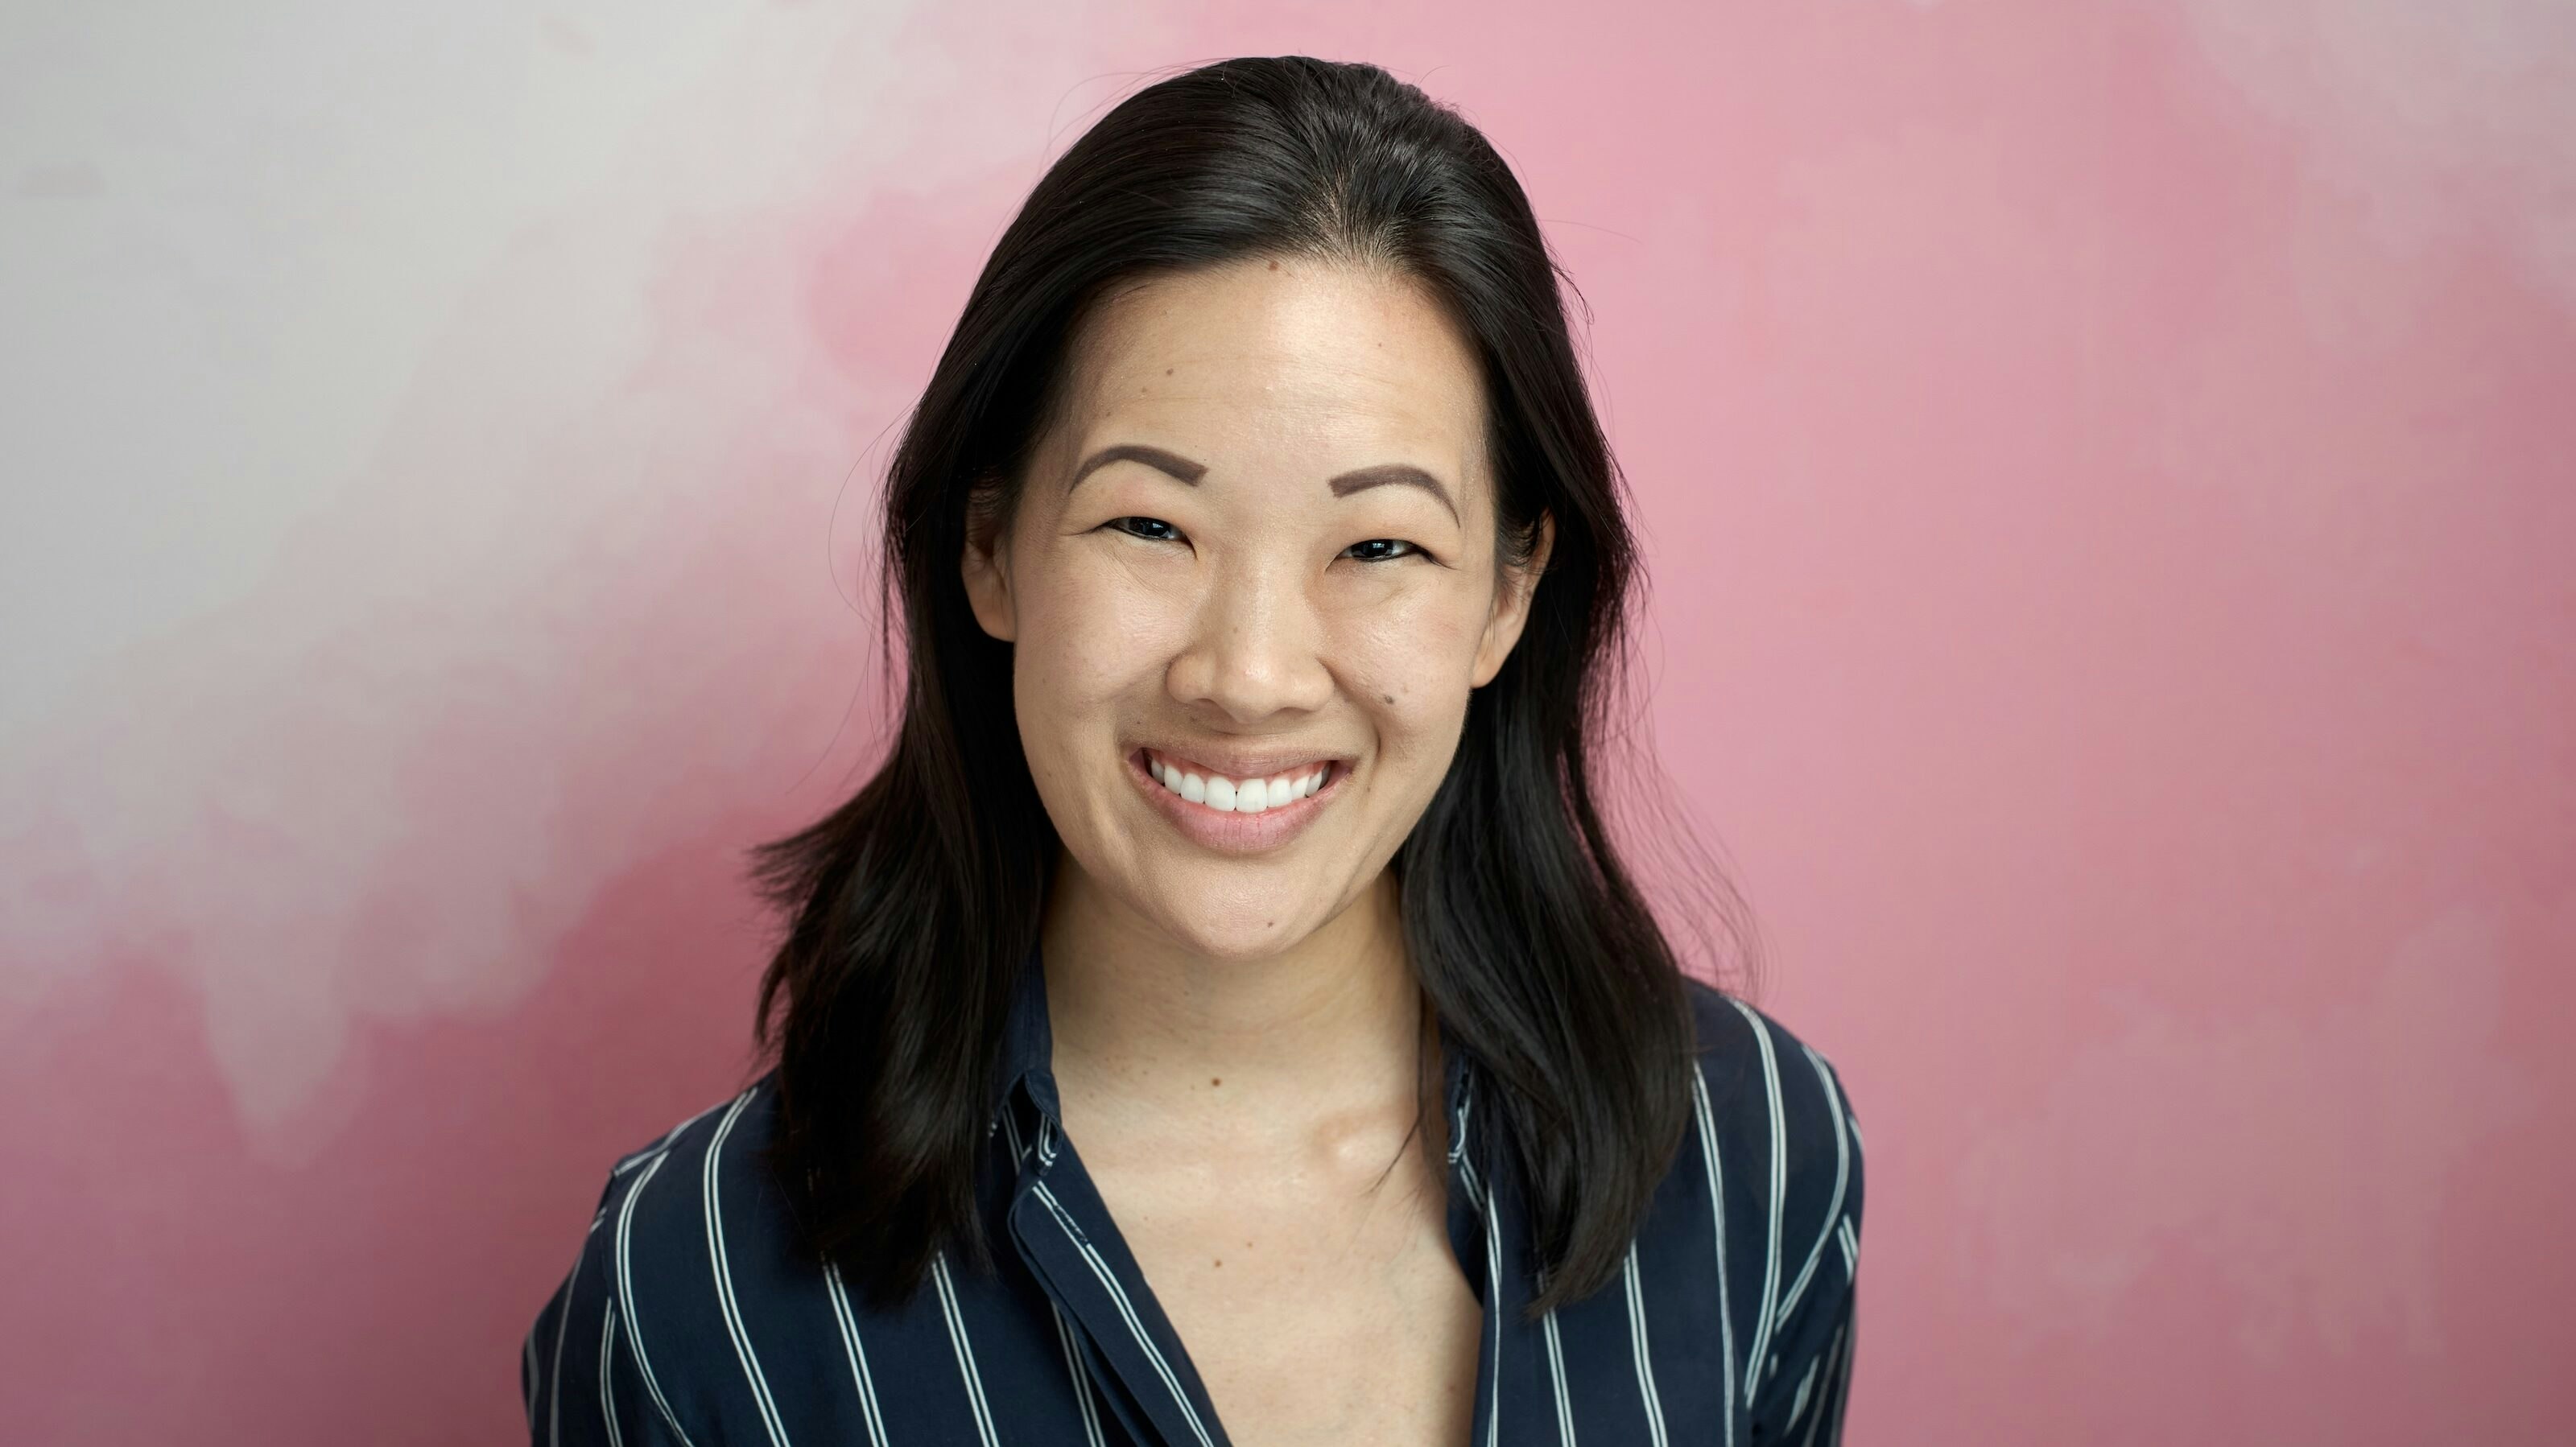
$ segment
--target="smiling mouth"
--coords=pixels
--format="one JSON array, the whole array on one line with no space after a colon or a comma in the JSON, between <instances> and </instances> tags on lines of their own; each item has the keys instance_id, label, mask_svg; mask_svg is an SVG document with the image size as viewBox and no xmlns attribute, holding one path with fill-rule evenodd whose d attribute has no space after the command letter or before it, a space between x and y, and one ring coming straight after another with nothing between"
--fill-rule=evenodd
<instances>
[{"instance_id":1,"label":"smiling mouth","mask_svg":"<svg viewBox=\"0 0 2576 1447\"><path fill-rule=\"evenodd\" d=\"M1178 799L1214 813L1257 814L1291 805L1320 793L1337 779L1342 767L1332 760L1319 760L1272 775L1240 778L1217 774L1191 761L1166 758L1153 749L1140 750L1147 773Z\"/></svg>"}]
</instances>

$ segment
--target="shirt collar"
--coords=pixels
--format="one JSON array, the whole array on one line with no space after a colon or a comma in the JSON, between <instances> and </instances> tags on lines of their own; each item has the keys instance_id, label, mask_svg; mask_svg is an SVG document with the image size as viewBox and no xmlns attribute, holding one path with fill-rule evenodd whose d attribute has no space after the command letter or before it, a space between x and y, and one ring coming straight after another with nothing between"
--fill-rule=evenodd
<instances>
[{"instance_id":1,"label":"shirt collar","mask_svg":"<svg viewBox=\"0 0 2576 1447\"><path fill-rule=\"evenodd\" d=\"M1002 1054L992 1099L988 1101L988 1120L996 1126L1015 1089L1025 1081L1032 1100L1045 1115L1062 1123L1052 1070L1052 1037L1039 950L1034 943L1024 958L1014 982L1004 1029Z\"/></svg>"}]
</instances>

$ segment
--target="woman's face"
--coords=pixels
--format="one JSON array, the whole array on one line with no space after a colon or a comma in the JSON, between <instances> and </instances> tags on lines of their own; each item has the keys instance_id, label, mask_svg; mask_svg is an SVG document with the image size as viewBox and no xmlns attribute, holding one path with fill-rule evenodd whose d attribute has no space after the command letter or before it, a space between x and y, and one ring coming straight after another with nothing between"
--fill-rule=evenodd
<instances>
[{"instance_id":1,"label":"woman's face","mask_svg":"<svg viewBox=\"0 0 2576 1447\"><path fill-rule=\"evenodd\" d=\"M1213 957L1251 958L1286 950L1363 896L1424 811L1454 755L1471 689L1490 681L1517 639L1545 544L1526 571L1500 569L1481 380L1467 339L1422 291L1380 272L1307 259L1263 258L1151 281L1106 301L1074 342L1065 415L1040 443L1007 527L968 546L963 573L981 626L1013 644L1016 717L1035 785L1083 881L1189 950Z\"/></svg>"}]
</instances>

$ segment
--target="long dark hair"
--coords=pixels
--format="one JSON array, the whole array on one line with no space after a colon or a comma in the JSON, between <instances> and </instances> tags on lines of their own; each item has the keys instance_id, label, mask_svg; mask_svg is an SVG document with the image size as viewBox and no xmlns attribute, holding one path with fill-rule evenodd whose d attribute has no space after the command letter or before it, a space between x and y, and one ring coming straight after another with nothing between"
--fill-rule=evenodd
<instances>
[{"instance_id":1,"label":"long dark hair","mask_svg":"<svg viewBox=\"0 0 2576 1447\"><path fill-rule=\"evenodd\" d=\"M761 985L754 1039L776 1050L780 1117L770 1156L809 1247L885 1306L910 1296L940 1249L989 1271L973 1188L1013 985L1036 940L1058 839L1029 775L1014 716L1010 650L974 622L959 571L971 515L1003 514L1058 397L1070 337L1111 287L1250 257L1294 255L1391 267L1429 289L1473 337L1483 370L1503 557L1527 559L1543 513L1555 520L1553 550L1519 643L1494 681L1474 693L1449 774L1395 859L1409 960L1430 1003L1493 1087L1480 1105L1519 1153L1542 1288L1531 1315L1592 1293L1616 1271L1687 1126L1694 1025L1677 957L1610 836L1599 760L1636 567L1616 469L1585 389L1550 254L1522 188L1488 141L1457 114L1375 66L1283 57L1230 59L1153 83L1112 109L1049 169L991 252L889 468L884 533L887 602L898 604L908 667L900 720L886 761L853 798L816 824L754 850L753 877L789 922Z\"/></svg>"}]
</instances>

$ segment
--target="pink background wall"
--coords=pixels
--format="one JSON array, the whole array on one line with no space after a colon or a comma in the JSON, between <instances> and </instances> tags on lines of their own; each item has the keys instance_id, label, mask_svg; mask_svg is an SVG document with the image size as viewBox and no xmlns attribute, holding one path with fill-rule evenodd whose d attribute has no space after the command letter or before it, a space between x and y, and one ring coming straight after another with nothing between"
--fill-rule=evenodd
<instances>
[{"instance_id":1,"label":"pink background wall","mask_svg":"<svg viewBox=\"0 0 2576 1447\"><path fill-rule=\"evenodd\" d=\"M1654 711L1667 767L1759 913L1774 1010L1841 1064L1872 1145L1855 1441L1937 1443L2564 1441L2576 1262L2559 1226L2576 1193L2576 464L2576 10L2535 0L1979 0L1623 5L1135 4L426 6L10 7L0 49L0 1087L0 1403L23 1442L501 1441L517 1431L519 1336L570 1259L611 1158L738 1080L764 926L733 877L739 848L826 808L867 759L872 632L858 598L873 477L990 240L1051 155L1149 69L1245 51L1375 59L1464 107L1514 161L1591 306L1590 359L1652 550Z\"/></svg>"}]
</instances>

